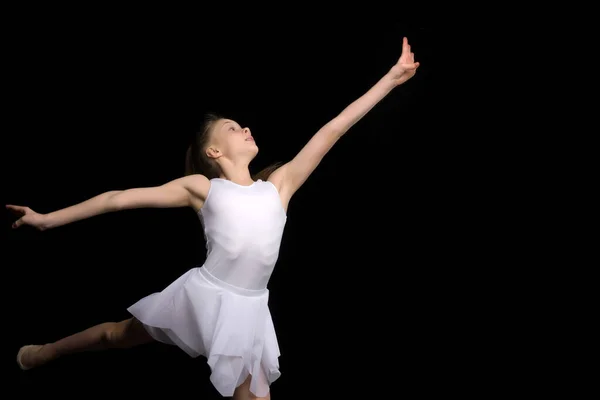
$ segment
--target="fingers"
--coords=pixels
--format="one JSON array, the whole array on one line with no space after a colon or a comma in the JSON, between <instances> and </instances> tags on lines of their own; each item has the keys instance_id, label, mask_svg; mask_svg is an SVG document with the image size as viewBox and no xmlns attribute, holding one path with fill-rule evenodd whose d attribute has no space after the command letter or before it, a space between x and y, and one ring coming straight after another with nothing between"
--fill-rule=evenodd
<instances>
[{"instance_id":1,"label":"fingers","mask_svg":"<svg viewBox=\"0 0 600 400\"><path fill-rule=\"evenodd\" d=\"M414 53L411 52L411 47L406 37L403 37L402 53L401 54L398 61L400 63L414 63Z\"/></svg>"},{"instance_id":2,"label":"fingers","mask_svg":"<svg viewBox=\"0 0 600 400\"><path fill-rule=\"evenodd\" d=\"M419 62L414 62L412 63L402 63L401 65L403 69L408 70L414 70L418 68L420 64Z\"/></svg>"},{"instance_id":3,"label":"fingers","mask_svg":"<svg viewBox=\"0 0 600 400\"><path fill-rule=\"evenodd\" d=\"M401 54L398 60L398 62L402 62L402 61L410 52L410 50L407 39L405 36L403 39L402 49Z\"/></svg>"},{"instance_id":4,"label":"fingers","mask_svg":"<svg viewBox=\"0 0 600 400\"><path fill-rule=\"evenodd\" d=\"M6 208L11 212L14 214L19 216L24 215L27 213L27 207L12 205L6 205Z\"/></svg>"},{"instance_id":5,"label":"fingers","mask_svg":"<svg viewBox=\"0 0 600 400\"><path fill-rule=\"evenodd\" d=\"M403 37L403 47L402 54L399 61L403 66L404 68L409 69L414 69L418 68L420 64L415 61L414 53L411 51L411 47L408 41L407 37Z\"/></svg>"},{"instance_id":6,"label":"fingers","mask_svg":"<svg viewBox=\"0 0 600 400\"><path fill-rule=\"evenodd\" d=\"M28 208L27 207L12 205L6 205L6 208L12 212L14 214L20 217L19 219L15 221L12 225L13 230L14 229L18 228L24 224L26 223L23 219L23 218L27 213Z\"/></svg>"}]
</instances>

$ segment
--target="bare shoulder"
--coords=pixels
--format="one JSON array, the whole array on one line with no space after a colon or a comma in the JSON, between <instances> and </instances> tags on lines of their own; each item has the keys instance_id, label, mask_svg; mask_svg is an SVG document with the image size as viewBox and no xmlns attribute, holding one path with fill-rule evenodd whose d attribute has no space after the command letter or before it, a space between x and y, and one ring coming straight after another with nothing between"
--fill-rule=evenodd
<instances>
[{"instance_id":1,"label":"bare shoulder","mask_svg":"<svg viewBox=\"0 0 600 400\"><path fill-rule=\"evenodd\" d=\"M285 175L286 163L277 169L269 176L268 181L274 185L278 192L283 206L286 211L289 203L293 194L293 193L287 190L285 183Z\"/></svg>"},{"instance_id":2,"label":"bare shoulder","mask_svg":"<svg viewBox=\"0 0 600 400\"><path fill-rule=\"evenodd\" d=\"M284 171L283 167L285 166L281 166L278 168L269 175L268 180L270 182L276 187L280 193L283 188L284 175Z\"/></svg>"},{"instance_id":3,"label":"bare shoulder","mask_svg":"<svg viewBox=\"0 0 600 400\"><path fill-rule=\"evenodd\" d=\"M200 174L192 174L184 177L180 179L180 182L190 194L190 198L192 205L194 209L199 210L203 205L208 195L210 188L211 183L209 179L205 176Z\"/></svg>"}]
</instances>

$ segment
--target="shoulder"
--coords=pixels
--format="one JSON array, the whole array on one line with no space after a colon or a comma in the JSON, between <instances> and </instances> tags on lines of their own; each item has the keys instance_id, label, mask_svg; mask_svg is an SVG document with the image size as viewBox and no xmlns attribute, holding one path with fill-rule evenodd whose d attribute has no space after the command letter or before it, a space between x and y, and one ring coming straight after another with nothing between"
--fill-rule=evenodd
<instances>
[{"instance_id":1,"label":"shoulder","mask_svg":"<svg viewBox=\"0 0 600 400\"><path fill-rule=\"evenodd\" d=\"M269 175L266 180L275 186L276 189L280 192L282 191L284 182L284 174L285 170L284 166L281 166L278 168Z\"/></svg>"},{"instance_id":2,"label":"shoulder","mask_svg":"<svg viewBox=\"0 0 600 400\"><path fill-rule=\"evenodd\" d=\"M194 174L183 177L178 180L181 185L188 191L191 197L193 207L197 209L201 208L208 195L211 186L211 182L206 176L199 174Z\"/></svg>"},{"instance_id":3,"label":"shoulder","mask_svg":"<svg viewBox=\"0 0 600 400\"><path fill-rule=\"evenodd\" d=\"M287 164L284 164L271 173L268 178L267 181L271 183L276 189L278 193L282 203L283 208L287 211L288 205L294 193L288 189L288 185L286 185L286 178L285 173Z\"/></svg>"}]
</instances>

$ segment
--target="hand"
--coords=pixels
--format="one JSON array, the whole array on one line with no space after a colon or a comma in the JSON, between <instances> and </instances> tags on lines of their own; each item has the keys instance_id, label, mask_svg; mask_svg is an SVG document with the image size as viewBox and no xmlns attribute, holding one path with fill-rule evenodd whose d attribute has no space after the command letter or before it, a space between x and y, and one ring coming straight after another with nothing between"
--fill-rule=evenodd
<instances>
[{"instance_id":1,"label":"hand","mask_svg":"<svg viewBox=\"0 0 600 400\"><path fill-rule=\"evenodd\" d=\"M45 229L45 218L43 214L40 214L27 207L12 205L6 205L7 210L8 209L19 218L12 224L12 228L14 229L18 228L23 225L28 225L33 227L41 231Z\"/></svg>"},{"instance_id":2,"label":"hand","mask_svg":"<svg viewBox=\"0 0 600 400\"><path fill-rule=\"evenodd\" d=\"M389 78L393 81L396 86L402 84L411 78L415 75L416 71L420 64L414 61L414 54L411 52L411 48L406 37L403 37L403 46L401 55L397 63L392 67L388 73Z\"/></svg>"}]
</instances>

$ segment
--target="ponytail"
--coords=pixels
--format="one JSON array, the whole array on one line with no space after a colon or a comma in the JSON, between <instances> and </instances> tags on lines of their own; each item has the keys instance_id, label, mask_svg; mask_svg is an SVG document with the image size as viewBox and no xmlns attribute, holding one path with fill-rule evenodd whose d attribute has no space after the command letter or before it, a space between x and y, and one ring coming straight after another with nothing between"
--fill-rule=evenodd
<instances>
[{"instance_id":1,"label":"ponytail","mask_svg":"<svg viewBox=\"0 0 600 400\"><path fill-rule=\"evenodd\" d=\"M194 161L193 152L193 144L188 147L188 148L186 152L185 165L185 175L191 175L197 173L197 168Z\"/></svg>"},{"instance_id":2,"label":"ponytail","mask_svg":"<svg viewBox=\"0 0 600 400\"><path fill-rule=\"evenodd\" d=\"M267 181L271 174L280 167L282 163L281 162L277 162L270 165L260 171L253 176L253 180L257 181L258 180Z\"/></svg>"}]
</instances>

